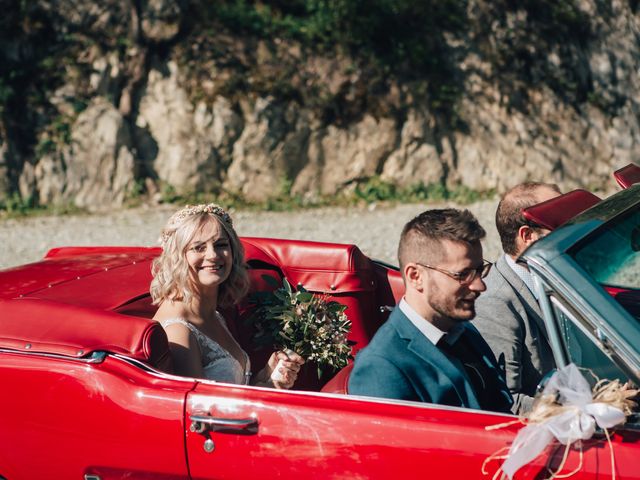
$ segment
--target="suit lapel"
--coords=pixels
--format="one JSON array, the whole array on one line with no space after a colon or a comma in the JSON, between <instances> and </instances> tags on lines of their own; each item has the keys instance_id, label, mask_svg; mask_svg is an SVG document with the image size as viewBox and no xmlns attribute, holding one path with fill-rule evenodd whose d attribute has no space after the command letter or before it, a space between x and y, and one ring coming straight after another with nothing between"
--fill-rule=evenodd
<instances>
[{"instance_id":1,"label":"suit lapel","mask_svg":"<svg viewBox=\"0 0 640 480\"><path fill-rule=\"evenodd\" d=\"M521 300L527 312L528 316L534 320L540 332L548 342L548 334L545 328L541 310L537 301L533 294L524 282L512 268L508 264L503 254L496 263L495 267L507 282L511 285L515 292Z\"/></svg>"},{"instance_id":2,"label":"suit lapel","mask_svg":"<svg viewBox=\"0 0 640 480\"><path fill-rule=\"evenodd\" d=\"M426 338L411 322L402 312L399 308L396 308L391 319L396 330L399 336L408 342L407 348L425 362L432 365L447 377L464 405L470 408L480 409L480 405L473 389L457 367L447 358L443 352Z\"/></svg>"}]
</instances>

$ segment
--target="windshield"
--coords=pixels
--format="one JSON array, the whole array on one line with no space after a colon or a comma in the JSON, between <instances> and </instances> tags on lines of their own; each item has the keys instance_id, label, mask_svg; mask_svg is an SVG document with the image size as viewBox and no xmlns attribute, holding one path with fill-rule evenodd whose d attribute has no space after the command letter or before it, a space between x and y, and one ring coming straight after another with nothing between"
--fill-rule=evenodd
<instances>
[{"instance_id":1,"label":"windshield","mask_svg":"<svg viewBox=\"0 0 640 480\"><path fill-rule=\"evenodd\" d=\"M595 281L604 286L635 290L640 288L640 209L636 204L634 208L609 222L581 243L570 253L576 262L590 274Z\"/></svg>"}]
</instances>

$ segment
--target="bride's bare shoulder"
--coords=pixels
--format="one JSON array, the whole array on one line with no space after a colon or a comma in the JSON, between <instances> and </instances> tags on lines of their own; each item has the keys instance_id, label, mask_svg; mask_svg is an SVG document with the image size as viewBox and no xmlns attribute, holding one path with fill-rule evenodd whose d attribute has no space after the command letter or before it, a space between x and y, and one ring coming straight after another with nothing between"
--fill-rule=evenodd
<instances>
[{"instance_id":1,"label":"bride's bare shoulder","mask_svg":"<svg viewBox=\"0 0 640 480\"><path fill-rule=\"evenodd\" d=\"M190 312L186 306L183 302L176 301L172 302L166 301L161 304L153 317L153 319L159 322L170 319L178 318L182 318L186 319L190 316Z\"/></svg>"}]
</instances>

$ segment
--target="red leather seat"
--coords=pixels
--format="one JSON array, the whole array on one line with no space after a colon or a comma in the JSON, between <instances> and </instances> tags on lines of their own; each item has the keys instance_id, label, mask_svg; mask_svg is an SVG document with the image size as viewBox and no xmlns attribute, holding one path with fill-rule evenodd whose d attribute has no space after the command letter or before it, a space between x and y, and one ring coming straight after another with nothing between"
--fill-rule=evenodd
<instances>
[{"instance_id":1,"label":"red leather seat","mask_svg":"<svg viewBox=\"0 0 640 480\"><path fill-rule=\"evenodd\" d=\"M321 390L322 392L327 393L344 394L348 394L348 382L350 374L353 368L353 363L349 363L349 364L338 372Z\"/></svg>"},{"instance_id":2,"label":"red leather seat","mask_svg":"<svg viewBox=\"0 0 640 480\"><path fill-rule=\"evenodd\" d=\"M301 285L308 291L338 302L346 306L346 313L352 324L349 340L356 342L352 350L354 354L367 344L384 319L377 307L376 289L377 279L373 263L354 245L302 241L297 240L253 238L243 237L242 241L244 246L252 280L252 292L272 289L261 280L262 275L267 274L277 279L279 284L284 276L294 287ZM228 316L239 330L237 338L251 357L252 365L263 365L271 351L261 350L256 351L252 343L253 332L245 320L251 315L252 306L243 301L238 307L238 314L236 318ZM316 391L320 390L328 379L324 374L319 379L316 366L311 362L302 368L294 389Z\"/></svg>"}]
</instances>

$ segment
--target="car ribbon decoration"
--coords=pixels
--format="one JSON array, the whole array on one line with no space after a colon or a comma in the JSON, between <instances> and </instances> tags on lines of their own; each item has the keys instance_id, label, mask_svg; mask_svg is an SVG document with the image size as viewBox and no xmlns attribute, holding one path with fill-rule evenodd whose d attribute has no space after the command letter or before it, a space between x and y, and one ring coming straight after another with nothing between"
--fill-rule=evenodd
<instances>
[{"instance_id":1,"label":"car ribbon decoration","mask_svg":"<svg viewBox=\"0 0 640 480\"><path fill-rule=\"evenodd\" d=\"M639 391L617 381L599 380L592 390L588 382L575 364L571 363L555 372L545 387L541 395L536 398L532 410L516 421L486 427L487 431L501 428L521 422L525 425L518 433L511 445L489 456L482 465L482 474L488 475L486 467L491 460L504 459L503 463L493 476L494 480L506 476L511 480L518 470L538 457L554 439L566 446L561 463L555 471L550 471L549 480L560 476L565 464L571 446L575 444L580 450L580 464L576 469L568 474L561 474L562 478L566 478L578 472L582 465L582 441L592 438L596 430L596 426L602 429L607 439L610 451L612 478L615 479L615 461L613 447L608 429L624 424L636 403L631 398L637 396ZM507 448L509 453L501 455Z\"/></svg>"}]
</instances>

